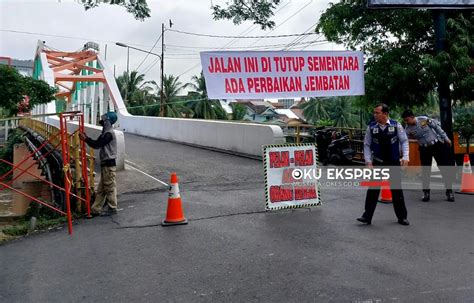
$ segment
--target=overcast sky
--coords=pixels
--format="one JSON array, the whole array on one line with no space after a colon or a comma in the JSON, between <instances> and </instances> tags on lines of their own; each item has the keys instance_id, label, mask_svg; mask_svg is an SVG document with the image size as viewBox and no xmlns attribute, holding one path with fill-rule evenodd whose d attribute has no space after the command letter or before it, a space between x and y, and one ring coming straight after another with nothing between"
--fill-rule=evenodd
<instances>
[{"instance_id":1,"label":"overcast sky","mask_svg":"<svg viewBox=\"0 0 474 303\"><path fill-rule=\"evenodd\" d=\"M329 5L330 0L282 0L273 19L276 23L276 28L272 31L264 31L248 22L235 26L230 20L216 21L212 19L211 3L224 5L227 0L148 0L151 11L151 17L142 22L134 19L123 7L104 4L87 12L77 1L69 0L0 0L0 56L6 56L18 59L33 59L38 39L44 40L50 48L65 51L74 51L80 49L88 40L99 43L102 54L107 44L107 63L112 70L115 66L117 75L126 70L127 50L114 44L119 41L149 51L160 35L163 21L168 28L168 19L173 20L173 29L177 30L215 35L273 35L301 33L313 28L320 15ZM167 31L165 35L165 74L180 75L180 80L184 83L189 82L192 76L198 74L201 69L199 58L199 51L216 50L225 47L240 48L270 45L286 45L296 38L234 39L210 38L187 35ZM319 50L341 49L340 46L327 43L308 43L323 38L314 35L305 37L301 44L292 49ZM146 71L146 79L159 82L160 74L160 63L152 65L157 57L150 55L138 70L142 73ZM146 54L135 50L130 50L130 70L136 70ZM161 53L161 40L152 52ZM35 34L12 33L8 31L30 32ZM52 37L48 35L66 36L71 38ZM280 50L282 46L276 46L269 49Z\"/></svg>"}]
</instances>

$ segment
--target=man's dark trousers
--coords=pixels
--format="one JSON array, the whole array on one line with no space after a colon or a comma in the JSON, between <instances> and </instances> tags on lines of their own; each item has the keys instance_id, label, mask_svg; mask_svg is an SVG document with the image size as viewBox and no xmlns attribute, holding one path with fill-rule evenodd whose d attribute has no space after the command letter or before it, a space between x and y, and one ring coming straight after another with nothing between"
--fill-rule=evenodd
<instances>
[{"instance_id":1,"label":"man's dark trousers","mask_svg":"<svg viewBox=\"0 0 474 303\"><path fill-rule=\"evenodd\" d=\"M373 165L378 167L390 169L390 178L389 178L394 210L396 215L399 220L407 219L407 210L405 204L403 192L401 188L401 169L400 164L396 162L384 163L374 161ZM369 187L366 197L365 206L365 211L363 217L369 221L371 221L379 198L380 191L380 187Z\"/></svg>"},{"instance_id":2,"label":"man's dark trousers","mask_svg":"<svg viewBox=\"0 0 474 303\"><path fill-rule=\"evenodd\" d=\"M438 142L434 144L429 146L419 146L420 157L422 168L422 186L423 190L428 190L431 188L429 186L431 174L432 158L434 157L441 172L446 189L452 189L452 185L454 178L454 159L451 152L449 148L442 143Z\"/></svg>"}]
</instances>

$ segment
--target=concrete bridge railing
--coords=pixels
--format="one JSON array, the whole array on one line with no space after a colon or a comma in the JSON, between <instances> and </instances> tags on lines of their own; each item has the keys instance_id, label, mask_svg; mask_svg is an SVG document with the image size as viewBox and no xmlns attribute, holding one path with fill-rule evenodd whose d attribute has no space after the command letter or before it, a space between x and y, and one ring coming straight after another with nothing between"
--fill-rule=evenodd
<instances>
[{"instance_id":1,"label":"concrete bridge railing","mask_svg":"<svg viewBox=\"0 0 474 303\"><path fill-rule=\"evenodd\" d=\"M183 119L125 115L120 113L119 118L119 128L126 132L153 138L192 145L226 152L260 158L262 155L262 145L267 144L281 144L286 142L281 128L273 125L263 125L248 123L239 123L211 120Z\"/></svg>"}]
</instances>

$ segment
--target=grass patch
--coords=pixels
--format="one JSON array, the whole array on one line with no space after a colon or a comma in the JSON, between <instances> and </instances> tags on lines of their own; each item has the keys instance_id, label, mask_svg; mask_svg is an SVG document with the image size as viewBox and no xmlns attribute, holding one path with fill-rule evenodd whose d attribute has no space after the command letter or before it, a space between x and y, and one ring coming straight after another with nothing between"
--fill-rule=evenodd
<instances>
[{"instance_id":1,"label":"grass patch","mask_svg":"<svg viewBox=\"0 0 474 303\"><path fill-rule=\"evenodd\" d=\"M21 236L27 235L29 230L30 222L29 220L23 220L18 222L18 224L4 228L2 232L7 235L16 237ZM45 218L41 217L37 218L35 230L47 230L51 228L56 227L63 224L67 221L67 217L51 218Z\"/></svg>"}]
</instances>

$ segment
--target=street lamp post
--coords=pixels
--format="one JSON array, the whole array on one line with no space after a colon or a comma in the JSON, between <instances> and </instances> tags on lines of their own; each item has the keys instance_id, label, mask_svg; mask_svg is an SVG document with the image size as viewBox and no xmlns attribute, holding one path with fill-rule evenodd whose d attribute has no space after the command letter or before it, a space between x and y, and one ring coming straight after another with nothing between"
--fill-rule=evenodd
<instances>
[{"instance_id":1,"label":"street lamp post","mask_svg":"<svg viewBox=\"0 0 474 303\"><path fill-rule=\"evenodd\" d=\"M128 50L128 55L129 53L129 49L133 49L139 51L154 55L158 57L159 57L161 65L161 82L160 103L160 116L163 116L164 102L163 81L164 77L163 66L163 56L149 51L134 47L124 44L125 43L116 42L116 45L122 47L126 47ZM129 78L129 57L127 54L127 72ZM127 94L128 92L128 84L127 86Z\"/></svg>"}]
</instances>

